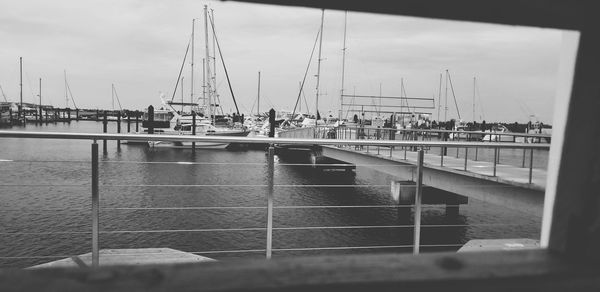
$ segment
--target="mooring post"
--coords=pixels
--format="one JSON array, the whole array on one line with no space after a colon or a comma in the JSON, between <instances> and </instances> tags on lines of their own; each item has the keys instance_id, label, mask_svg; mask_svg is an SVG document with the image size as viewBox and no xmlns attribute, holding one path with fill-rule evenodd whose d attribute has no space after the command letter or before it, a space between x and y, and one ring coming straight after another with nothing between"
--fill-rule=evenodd
<instances>
[{"instance_id":1,"label":"mooring post","mask_svg":"<svg viewBox=\"0 0 600 292\"><path fill-rule=\"evenodd\" d=\"M154 108L151 104L148 108L148 134L154 134Z\"/></svg>"},{"instance_id":2,"label":"mooring post","mask_svg":"<svg viewBox=\"0 0 600 292\"><path fill-rule=\"evenodd\" d=\"M196 136L196 115L195 111L192 111L192 135ZM194 142L192 142L192 153L195 153L196 149L196 143Z\"/></svg>"},{"instance_id":3,"label":"mooring post","mask_svg":"<svg viewBox=\"0 0 600 292\"><path fill-rule=\"evenodd\" d=\"M423 167L424 149L418 150L417 169L417 177L415 199L414 226L414 233L413 254L419 254L420 240L421 215L422 188Z\"/></svg>"},{"instance_id":4,"label":"mooring post","mask_svg":"<svg viewBox=\"0 0 600 292\"><path fill-rule=\"evenodd\" d=\"M99 267L99 204L98 173L98 145L95 139L92 144L92 180L91 184L92 188L92 267Z\"/></svg>"},{"instance_id":5,"label":"mooring post","mask_svg":"<svg viewBox=\"0 0 600 292\"><path fill-rule=\"evenodd\" d=\"M107 113L108 112L104 111L103 120L103 133L107 133L107 127L108 123L107 118ZM107 145L107 140L105 139L103 139L103 154L106 155L108 154Z\"/></svg>"},{"instance_id":6,"label":"mooring post","mask_svg":"<svg viewBox=\"0 0 600 292\"><path fill-rule=\"evenodd\" d=\"M71 112L70 108L67 108L67 120L70 124L71 120Z\"/></svg>"},{"instance_id":7,"label":"mooring post","mask_svg":"<svg viewBox=\"0 0 600 292\"><path fill-rule=\"evenodd\" d=\"M130 126L131 120L131 112L129 111L127 111L127 133L130 133L131 129L131 124Z\"/></svg>"},{"instance_id":8,"label":"mooring post","mask_svg":"<svg viewBox=\"0 0 600 292\"><path fill-rule=\"evenodd\" d=\"M135 121L136 129L136 133L139 132L139 121L140 113L137 109L136 112L136 117Z\"/></svg>"},{"instance_id":9,"label":"mooring post","mask_svg":"<svg viewBox=\"0 0 600 292\"><path fill-rule=\"evenodd\" d=\"M117 133L121 134L121 116L119 111L119 114L117 116ZM120 148L120 140L117 140L117 147Z\"/></svg>"},{"instance_id":10,"label":"mooring post","mask_svg":"<svg viewBox=\"0 0 600 292\"><path fill-rule=\"evenodd\" d=\"M275 137L275 111L272 107L269 111L269 137L271 138ZM316 138L316 130L313 138ZM316 129L316 124L315 126L315 131Z\"/></svg>"},{"instance_id":11,"label":"mooring post","mask_svg":"<svg viewBox=\"0 0 600 292\"><path fill-rule=\"evenodd\" d=\"M80 109L76 108L76 121L79 121L79 110Z\"/></svg>"},{"instance_id":12,"label":"mooring post","mask_svg":"<svg viewBox=\"0 0 600 292\"><path fill-rule=\"evenodd\" d=\"M272 254L272 238L273 220L273 216L274 176L274 148L273 144L270 144L268 150L268 181L267 204L267 227L266 258L271 260Z\"/></svg>"}]
</instances>

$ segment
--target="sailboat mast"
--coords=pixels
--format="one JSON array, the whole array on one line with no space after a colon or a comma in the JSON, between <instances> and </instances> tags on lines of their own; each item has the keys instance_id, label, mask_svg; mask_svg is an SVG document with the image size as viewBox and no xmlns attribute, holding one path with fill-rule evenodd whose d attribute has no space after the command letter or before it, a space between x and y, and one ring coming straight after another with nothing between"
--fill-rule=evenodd
<instances>
[{"instance_id":1,"label":"sailboat mast","mask_svg":"<svg viewBox=\"0 0 600 292\"><path fill-rule=\"evenodd\" d=\"M217 103L218 98L217 87L217 82L216 78L217 74L216 59L216 53L217 53L215 45L216 36L214 32L215 28L214 11L215 10L211 9L211 17L212 21L211 21L213 33L212 41L213 59L213 81L214 89L213 87L214 94L213 99L215 104L216 106ZM217 110L215 105L214 109L215 114L216 116L216 110ZM215 121L213 116L213 125ZM220 100L219 103L220 105Z\"/></svg>"},{"instance_id":2,"label":"sailboat mast","mask_svg":"<svg viewBox=\"0 0 600 292\"><path fill-rule=\"evenodd\" d=\"M440 115L441 101L441 97L442 79L442 75L440 72L439 87L438 97L438 101L437 110L438 108L437 115L437 120L439 124L440 119Z\"/></svg>"},{"instance_id":3,"label":"sailboat mast","mask_svg":"<svg viewBox=\"0 0 600 292\"><path fill-rule=\"evenodd\" d=\"M68 86L67 79L66 70L64 70L64 77L65 93L65 99L67 109L69 107L68 90Z\"/></svg>"},{"instance_id":4,"label":"sailboat mast","mask_svg":"<svg viewBox=\"0 0 600 292\"><path fill-rule=\"evenodd\" d=\"M191 45L192 48L191 53L191 73L190 77L191 81L190 83L191 85L190 102L193 103L194 101L194 36L195 20L193 17L192 22L192 26ZM183 102L183 97L182 100Z\"/></svg>"},{"instance_id":5,"label":"sailboat mast","mask_svg":"<svg viewBox=\"0 0 600 292\"><path fill-rule=\"evenodd\" d=\"M203 100L203 108L206 109L206 81L205 62L205 58L203 58L202 61L202 72L203 82L202 80L203 88L202 94Z\"/></svg>"},{"instance_id":6,"label":"sailboat mast","mask_svg":"<svg viewBox=\"0 0 600 292\"><path fill-rule=\"evenodd\" d=\"M475 121L475 91L476 77L473 77L473 96L472 109L472 113L473 121Z\"/></svg>"},{"instance_id":7,"label":"sailboat mast","mask_svg":"<svg viewBox=\"0 0 600 292\"><path fill-rule=\"evenodd\" d=\"M111 102L112 110L114 110L114 84L111 84Z\"/></svg>"},{"instance_id":8,"label":"sailboat mast","mask_svg":"<svg viewBox=\"0 0 600 292\"><path fill-rule=\"evenodd\" d=\"M208 36L208 10L206 4L204 7L204 13L205 35L205 39L206 67L205 76L206 76L210 79L210 74L209 70L210 66L209 43ZM209 117L210 119L213 114L212 102L211 93L210 80L206 83L206 89L208 96L208 101Z\"/></svg>"},{"instance_id":9,"label":"sailboat mast","mask_svg":"<svg viewBox=\"0 0 600 292\"><path fill-rule=\"evenodd\" d=\"M262 72L258 71L258 85L257 102L257 115L260 115L260 85L261 73Z\"/></svg>"},{"instance_id":10,"label":"sailboat mast","mask_svg":"<svg viewBox=\"0 0 600 292\"><path fill-rule=\"evenodd\" d=\"M322 51L322 39L323 33L324 13L324 9L322 9L322 15L321 22L320 35L319 48L318 57L317 78L316 89L315 110L315 127L317 124L318 117L319 115L318 111L319 97L319 92L320 72L321 59Z\"/></svg>"},{"instance_id":11,"label":"sailboat mast","mask_svg":"<svg viewBox=\"0 0 600 292\"><path fill-rule=\"evenodd\" d=\"M42 103L41 99L42 101L42 80L43 79L39 78L39 100L40 116L40 121L41 119L41 115Z\"/></svg>"},{"instance_id":12,"label":"sailboat mast","mask_svg":"<svg viewBox=\"0 0 600 292\"><path fill-rule=\"evenodd\" d=\"M344 90L345 68L345 63L346 47L346 43L347 21L347 11L345 11L344 24L344 29L343 46L342 53L343 51L342 60L342 69L340 97L340 106L338 119L341 121L342 120L343 108L343 98Z\"/></svg>"},{"instance_id":13,"label":"sailboat mast","mask_svg":"<svg viewBox=\"0 0 600 292\"><path fill-rule=\"evenodd\" d=\"M447 69L446 71L445 88L445 103L444 116L444 120L447 121L447 114L448 108L447 104L448 88L448 75L449 73Z\"/></svg>"},{"instance_id":14,"label":"sailboat mast","mask_svg":"<svg viewBox=\"0 0 600 292\"><path fill-rule=\"evenodd\" d=\"M22 74L22 57L20 57L20 96L19 115L19 120L22 116L24 119L24 114L22 113L23 109L23 93Z\"/></svg>"}]
</instances>

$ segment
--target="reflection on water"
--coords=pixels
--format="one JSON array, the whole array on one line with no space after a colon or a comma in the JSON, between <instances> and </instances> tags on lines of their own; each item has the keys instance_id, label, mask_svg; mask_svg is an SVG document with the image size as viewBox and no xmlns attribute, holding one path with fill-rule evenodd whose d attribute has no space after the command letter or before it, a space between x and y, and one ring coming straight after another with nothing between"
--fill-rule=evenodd
<instances>
[{"instance_id":1,"label":"reflection on water","mask_svg":"<svg viewBox=\"0 0 600 292\"><path fill-rule=\"evenodd\" d=\"M168 247L191 252L243 250L259 250L254 252L210 253L205 255L223 260L242 257L264 257L266 216L267 165L265 152L254 150L202 150L195 153L185 149L150 149L144 146L122 145L119 150L113 141L109 141L108 155L102 156L100 165L101 229L100 248ZM90 252L91 247L90 190L90 141L0 139L0 159L16 160L12 162L1 162L0 183L0 267L23 267L49 261L56 258L8 258L30 256L68 256ZM396 204L390 196L390 182L392 177L364 167L358 167L355 176L340 172L315 172L312 168L275 162L274 226L273 239L274 256L363 253L368 252L410 252L412 247L398 247L412 244L413 229L406 226L412 224L412 217L405 207L333 208L308 208L308 206L367 206ZM446 216L445 205L424 205L423 211L421 243L428 246L421 251L455 250L470 239L538 237L541 218L470 199L457 216ZM28 126L24 130L41 131L100 132L102 123L82 121L69 124L51 124L47 126ZM324 247L365 247L369 246L390 246L394 248L309 250ZM177 207L244 207L219 209L212 208L173 210ZM207 231L207 229L231 229L239 229L235 231ZM341 226L359 226L363 228L331 228ZM175 164L182 161L195 162L199 164ZM316 226L329 227L324 229L307 228ZM345 187L330 187L330 185L349 185ZM372 228L372 226L389 226L385 228ZM7 234L16 232L30 234Z\"/></svg>"}]
</instances>

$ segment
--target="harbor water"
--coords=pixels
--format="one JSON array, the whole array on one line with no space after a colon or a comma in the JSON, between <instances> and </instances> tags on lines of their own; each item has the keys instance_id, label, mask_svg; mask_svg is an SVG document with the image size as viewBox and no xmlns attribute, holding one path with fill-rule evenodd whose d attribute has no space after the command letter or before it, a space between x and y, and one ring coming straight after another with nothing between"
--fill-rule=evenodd
<instances>
[{"instance_id":1,"label":"harbor water","mask_svg":"<svg viewBox=\"0 0 600 292\"><path fill-rule=\"evenodd\" d=\"M150 148L145 145L116 145L116 141L108 141L108 155L102 155L102 140L100 146L100 248L131 248L166 247L199 254L221 260L244 258L265 258L267 199L267 157L263 150L197 150L195 154L189 149ZM0 267L25 267L91 251L91 141L77 140L24 139L0 139ZM390 252L404 253L412 251L412 219L402 216L390 195L390 182L394 178L363 166L358 166L355 175L333 171L316 171L308 166L288 164L276 158L275 167L274 209L273 257L308 255ZM421 252L454 251L471 239L522 238L539 239L541 217L470 199L455 218L446 216L445 205L423 205ZM14 127L10 130L101 133L102 123L80 120L79 122ZM514 162L519 164L521 152L514 152ZM111 122L109 132L116 133L116 126Z\"/></svg>"}]
</instances>

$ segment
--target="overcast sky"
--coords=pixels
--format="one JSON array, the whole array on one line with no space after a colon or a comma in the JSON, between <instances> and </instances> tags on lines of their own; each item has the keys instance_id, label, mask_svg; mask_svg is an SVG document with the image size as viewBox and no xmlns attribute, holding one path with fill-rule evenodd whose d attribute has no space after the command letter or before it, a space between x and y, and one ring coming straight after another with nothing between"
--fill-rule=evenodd
<instances>
[{"instance_id":1,"label":"overcast sky","mask_svg":"<svg viewBox=\"0 0 600 292\"><path fill-rule=\"evenodd\" d=\"M249 112L255 103L257 94L257 71L261 71L261 111L269 107L292 110L321 19L321 11L316 9L272 6L232 2L115 0L111 1L14 1L0 0L0 85L10 101L19 100L19 56L24 58L24 102L37 101L38 81L42 77L42 103L65 107L63 70L67 71L68 81L78 107L111 109L111 84L114 83L123 107L129 109L141 109L151 104L159 105L159 91L171 97L191 32L191 20L197 17L195 60L195 95L201 96L204 47L203 5L207 4L214 10L217 34L241 112ZM436 20L350 12L348 16L345 93L363 95L380 95L389 96L401 96L401 79L409 97L435 97L437 106L440 74L449 69L461 117L466 120L473 120L473 77L477 78L479 95L476 99L475 120L527 122L531 114L544 122L551 122L554 100L562 32L555 30ZM341 79L344 12L326 10L325 15L322 54L320 111L338 110ZM218 89L225 112L234 108L220 63L217 75ZM305 86L306 99L313 112L317 67L314 59ZM190 98L190 65L184 68L184 95L187 102ZM448 118L457 118L457 112L449 89ZM445 87L443 83L441 100L444 105ZM437 110L433 110L433 118L437 120ZM182 99L178 91L176 99Z\"/></svg>"}]
</instances>

